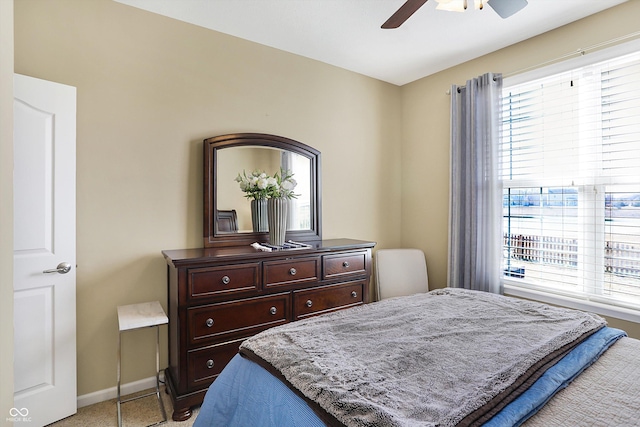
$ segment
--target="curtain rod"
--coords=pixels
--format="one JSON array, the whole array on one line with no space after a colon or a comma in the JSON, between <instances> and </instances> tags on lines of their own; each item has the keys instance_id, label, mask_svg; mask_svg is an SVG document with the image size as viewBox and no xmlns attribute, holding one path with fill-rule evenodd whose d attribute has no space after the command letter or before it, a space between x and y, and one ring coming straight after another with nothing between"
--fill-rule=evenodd
<instances>
[{"instance_id":1,"label":"curtain rod","mask_svg":"<svg viewBox=\"0 0 640 427\"><path fill-rule=\"evenodd\" d=\"M573 52L568 53L554 59L531 66L514 72L508 73L503 75L503 77L509 77L515 75L534 69L557 62L558 61L569 58L573 56L580 55L582 56L591 51L594 50L624 41L628 39L640 36L640 31L632 33L603 42L584 48L580 48Z\"/></svg>"},{"instance_id":2,"label":"curtain rod","mask_svg":"<svg viewBox=\"0 0 640 427\"><path fill-rule=\"evenodd\" d=\"M640 36L640 30L626 35L603 42L583 48L580 48L575 51L567 53L553 59L509 73L503 74L503 78L509 77L515 75L551 64L566 59L579 55L584 55L591 51L614 44L617 44L623 41ZM447 96L451 94L451 91L449 88L446 92Z\"/></svg>"}]
</instances>

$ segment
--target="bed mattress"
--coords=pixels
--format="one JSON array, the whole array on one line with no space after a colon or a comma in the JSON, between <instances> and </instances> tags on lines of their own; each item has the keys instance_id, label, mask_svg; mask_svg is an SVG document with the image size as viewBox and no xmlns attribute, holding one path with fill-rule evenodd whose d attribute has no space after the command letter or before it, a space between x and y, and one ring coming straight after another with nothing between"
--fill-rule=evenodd
<instances>
[{"instance_id":1,"label":"bed mattress","mask_svg":"<svg viewBox=\"0 0 640 427\"><path fill-rule=\"evenodd\" d=\"M640 417L638 406L640 399L640 367L638 361L640 341L621 337L625 335L623 331L606 327L597 328L564 355L559 362L554 361L526 390L504 404L488 418L483 418L473 424L490 427L520 425L528 419L527 426L551 426L636 425ZM335 425L390 426L440 425L440 422L420 422L401 418L377 419L361 417L336 423L326 417L315 402L295 387L283 376L269 367L237 355L211 386L195 423L195 427L220 426L310 426ZM292 329L280 327L288 343L266 340L263 344L279 353L292 344ZM553 323L564 320L551 316L553 309L541 308L545 324L551 318ZM517 302L518 308L539 311L539 307ZM315 368L309 364L300 371L305 375ZM289 358L285 366L298 363L299 359ZM329 316L313 322L324 326ZM375 405L386 405L384 398ZM268 334L278 333L278 327ZM339 380L348 386L350 381ZM317 335L322 328L313 330ZM424 399L430 400L426 392ZM591 322L588 317L582 321Z\"/></svg>"},{"instance_id":2,"label":"bed mattress","mask_svg":"<svg viewBox=\"0 0 640 427\"><path fill-rule=\"evenodd\" d=\"M590 350L584 351L588 344L562 361L539 380L538 389L533 391L533 396L525 395L490 420L485 426L518 426L524 421L526 427L607 426L640 426L640 369L637 358L640 353L640 341L623 337L616 342L597 360L598 356L607 344L603 341L594 344ZM262 427L322 427L326 425L299 395L256 363L236 355L209 389L193 427L242 427L247 426ZM615 331L601 331L600 336L606 341L616 335ZM583 359L585 371L578 367L572 358ZM579 374L578 378L571 382Z\"/></svg>"}]
</instances>

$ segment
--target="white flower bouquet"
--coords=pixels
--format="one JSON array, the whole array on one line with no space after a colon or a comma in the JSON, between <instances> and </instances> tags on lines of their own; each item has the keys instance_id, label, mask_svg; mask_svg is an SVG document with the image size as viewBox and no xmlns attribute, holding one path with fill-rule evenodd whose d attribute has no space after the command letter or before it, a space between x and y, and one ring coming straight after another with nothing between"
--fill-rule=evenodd
<instances>
[{"instance_id":1,"label":"white flower bouquet","mask_svg":"<svg viewBox=\"0 0 640 427\"><path fill-rule=\"evenodd\" d=\"M295 198L298 196L294 192L297 183L290 171L281 169L280 173L276 173L272 178L263 171L259 170L255 170L248 175L244 171L235 178L235 181L239 183L240 189L245 193L245 197L251 200L258 200L272 198L286 198L288 199Z\"/></svg>"}]
</instances>

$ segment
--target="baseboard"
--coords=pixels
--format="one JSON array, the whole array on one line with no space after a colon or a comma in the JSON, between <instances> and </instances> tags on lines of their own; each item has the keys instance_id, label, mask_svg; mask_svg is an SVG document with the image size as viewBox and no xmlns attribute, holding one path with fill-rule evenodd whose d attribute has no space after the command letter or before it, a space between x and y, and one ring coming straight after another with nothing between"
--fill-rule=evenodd
<instances>
[{"instance_id":1,"label":"baseboard","mask_svg":"<svg viewBox=\"0 0 640 427\"><path fill-rule=\"evenodd\" d=\"M83 395L77 397L77 402L78 408L87 406L109 400L117 397L117 387L115 386L110 388L101 390ZM155 376L124 384L121 384L121 395L124 396L155 387L156 380ZM160 372L160 380L162 384L164 381L164 372Z\"/></svg>"}]
</instances>

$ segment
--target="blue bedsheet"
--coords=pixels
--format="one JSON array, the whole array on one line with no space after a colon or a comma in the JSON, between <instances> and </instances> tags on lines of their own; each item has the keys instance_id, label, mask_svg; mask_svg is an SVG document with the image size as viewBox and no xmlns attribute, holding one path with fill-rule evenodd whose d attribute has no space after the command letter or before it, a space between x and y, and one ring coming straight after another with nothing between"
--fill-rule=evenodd
<instances>
[{"instance_id":1,"label":"blue bedsheet","mask_svg":"<svg viewBox=\"0 0 640 427\"><path fill-rule=\"evenodd\" d=\"M325 425L301 397L291 390L279 380L255 363L236 355L210 387L193 427L247 427L320 427ZM613 328L605 327L594 334L573 350L535 382L529 389L485 424L491 427L518 426L538 411L555 393L568 385L573 379L594 362L610 346L621 337L626 336L626 332Z\"/></svg>"},{"instance_id":2,"label":"blue bedsheet","mask_svg":"<svg viewBox=\"0 0 640 427\"><path fill-rule=\"evenodd\" d=\"M209 388L193 427L265 427L269 426L278 427L324 427L325 425L303 399L297 395L279 380L257 364L244 358L237 354L225 368Z\"/></svg>"},{"instance_id":3,"label":"blue bedsheet","mask_svg":"<svg viewBox=\"0 0 640 427\"><path fill-rule=\"evenodd\" d=\"M518 426L536 413L549 400L559 391L569 385L571 381L597 360L600 355L619 339L627 335L624 331L609 327L605 327L595 333L568 354L556 364L550 368L526 391L519 397L508 405L483 426L487 427Z\"/></svg>"}]
</instances>

